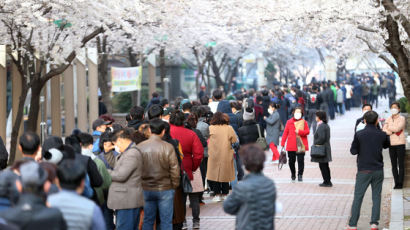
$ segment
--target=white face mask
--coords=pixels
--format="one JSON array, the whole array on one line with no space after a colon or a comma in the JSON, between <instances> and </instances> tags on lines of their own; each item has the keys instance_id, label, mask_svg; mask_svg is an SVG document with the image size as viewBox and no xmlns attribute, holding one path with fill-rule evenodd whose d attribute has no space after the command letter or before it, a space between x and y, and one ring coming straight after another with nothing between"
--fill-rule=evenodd
<instances>
[{"instance_id":1,"label":"white face mask","mask_svg":"<svg viewBox=\"0 0 410 230\"><path fill-rule=\"evenodd\" d=\"M274 112L273 109L268 109L268 113L271 114Z\"/></svg>"},{"instance_id":2,"label":"white face mask","mask_svg":"<svg viewBox=\"0 0 410 230\"><path fill-rule=\"evenodd\" d=\"M121 153L119 147L115 145L114 148L115 152L120 153Z\"/></svg>"},{"instance_id":3,"label":"white face mask","mask_svg":"<svg viewBox=\"0 0 410 230\"><path fill-rule=\"evenodd\" d=\"M294 118L297 120L301 119L302 115L301 113L294 113Z\"/></svg>"},{"instance_id":4,"label":"white face mask","mask_svg":"<svg viewBox=\"0 0 410 230\"><path fill-rule=\"evenodd\" d=\"M395 115L399 113L399 110L395 108L392 108L391 110L391 114Z\"/></svg>"}]
</instances>

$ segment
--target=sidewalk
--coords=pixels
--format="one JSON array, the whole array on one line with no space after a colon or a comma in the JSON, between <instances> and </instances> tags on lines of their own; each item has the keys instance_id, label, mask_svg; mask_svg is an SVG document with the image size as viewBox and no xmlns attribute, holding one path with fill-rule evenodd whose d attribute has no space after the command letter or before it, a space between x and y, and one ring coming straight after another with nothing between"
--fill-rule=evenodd
<instances>
[{"instance_id":1,"label":"sidewalk","mask_svg":"<svg viewBox=\"0 0 410 230\"><path fill-rule=\"evenodd\" d=\"M331 142L333 162L330 163L331 175L334 186L331 188L322 188L317 185L322 182L321 174L317 163L310 162L310 156L307 152L305 159L305 165L304 182L300 182L292 183L290 177L290 171L287 164L279 171L276 164L266 162L264 171L265 175L269 177L275 181L278 193L277 202L283 203L283 211L275 216L275 229L287 229L291 230L306 229L322 229L326 230L339 229L343 229L347 225L353 198L355 176L357 171L356 162L356 157L351 155L349 150L354 134L354 127L356 119L361 116L361 110L356 108L347 113L343 116L329 122L331 129ZM234 229L235 223L235 217L224 213L222 207L222 203L212 203L208 197L205 206L201 206L201 229ZM392 181L390 161L387 150L384 152L385 170L385 178L383 186L381 218L380 223L380 229L389 228L390 218L390 206L392 187ZM371 213L371 189L369 188L364 199L361 211L361 217L359 221L359 229L369 229L369 224ZM188 225L191 230L192 224L191 209L187 208L187 215ZM309 137L309 142L311 145L313 136L312 133ZM267 156L268 161L272 156ZM384 102L383 107L388 105Z\"/></svg>"}]
</instances>

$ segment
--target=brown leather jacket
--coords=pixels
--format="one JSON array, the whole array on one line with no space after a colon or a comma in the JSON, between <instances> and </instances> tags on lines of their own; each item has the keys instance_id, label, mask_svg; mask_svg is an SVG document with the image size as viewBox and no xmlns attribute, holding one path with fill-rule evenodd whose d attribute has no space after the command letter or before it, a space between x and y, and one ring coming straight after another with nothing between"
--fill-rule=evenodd
<instances>
[{"instance_id":1,"label":"brown leather jacket","mask_svg":"<svg viewBox=\"0 0 410 230\"><path fill-rule=\"evenodd\" d=\"M151 135L151 137L147 140L138 144L138 147L142 153L143 163L142 181L142 185L144 190L155 191L162 191L166 190L175 189L179 186L180 182L180 170L174 147L170 144L162 140L159 136L155 135Z\"/></svg>"}]
</instances>

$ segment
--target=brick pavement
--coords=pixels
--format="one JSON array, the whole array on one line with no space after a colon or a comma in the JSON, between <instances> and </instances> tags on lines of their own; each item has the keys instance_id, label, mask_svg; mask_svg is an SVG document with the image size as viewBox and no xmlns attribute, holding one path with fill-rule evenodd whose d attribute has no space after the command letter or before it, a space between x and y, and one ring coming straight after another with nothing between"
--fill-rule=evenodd
<instances>
[{"instance_id":1,"label":"brick pavement","mask_svg":"<svg viewBox=\"0 0 410 230\"><path fill-rule=\"evenodd\" d=\"M310 156L306 153L305 162L304 182L300 182L292 183L290 177L290 170L286 164L282 170L278 170L277 165L267 161L265 165L264 173L275 181L277 187L278 195L277 201L282 203L283 207L282 212L277 214L275 218L275 228L280 230L317 229L331 230L334 229L344 229L348 221L353 195L356 169L356 157L349 154L350 146L354 133L353 129L356 119L362 115L360 109L355 109L329 123L331 127L331 142L333 161L330 165L332 180L334 186L331 188L322 188L317 185L322 182L321 174L317 163L310 162ZM222 230L234 229L235 223L235 217L225 214L222 209L222 203L213 203L207 198L205 206L201 206L201 229L224 229ZM392 183L388 154L384 153L385 165L385 181L383 187L382 212L380 229L388 225L390 218L390 198ZM359 221L359 229L369 229L369 225L371 210L371 194L369 188L367 192L362 206L361 217ZM189 207L187 211L188 227L192 227L191 215ZM309 135L309 143L312 143L312 139L313 135ZM272 158L267 154L267 160Z\"/></svg>"}]
</instances>

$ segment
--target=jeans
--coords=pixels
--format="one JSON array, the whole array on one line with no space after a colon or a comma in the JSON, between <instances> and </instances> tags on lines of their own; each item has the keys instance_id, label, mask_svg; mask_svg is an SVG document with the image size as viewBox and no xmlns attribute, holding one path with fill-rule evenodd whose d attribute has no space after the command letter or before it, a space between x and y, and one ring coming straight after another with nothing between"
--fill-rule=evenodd
<instances>
[{"instance_id":1,"label":"jeans","mask_svg":"<svg viewBox=\"0 0 410 230\"><path fill-rule=\"evenodd\" d=\"M140 212L141 208L135 208L131 209L122 209L116 210L116 229L119 230L133 230L137 229L140 221Z\"/></svg>"},{"instance_id":2,"label":"jeans","mask_svg":"<svg viewBox=\"0 0 410 230\"><path fill-rule=\"evenodd\" d=\"M161 221L160 226L160 230L172 230L173 226L172 224L173 212L173 206L174 196L175 190L155 191L148 191L144 190L144 203L145 201L144 209L144 213L143 230L148 230L153 229L154 225L156 219L157 209L159 210L160 220Z\"/></svg>"},{"instance_id":3,"label":"jeans","mask_svg":"<svg viewBox=\"0 0 410 230\"><path fill-rule=\"evenodd\" d=\"M292 177L295 177L296 173L295 165L296 159L297 157L298 167L298 175L303 175L304 169L304 161L305 153L300 154L293 151L289 151L288 154L289 162L289 166L291 171Z\"/></svg>"},{"instance_id":4,"label":"jeans","mask_svg":"<svg viewBox=\"0 0 410 230\"><path fill-rule=\"evenodd\" d=\"M333 102L329 102L329 116L331 120L335 119L335 111L337 108L336 109L336 104Z\"/></svg>"},{"instance_id":5,"label":"jeans","mask_svg":"<svg viewBox=\"0 0 410 230\"><path fill-rule=\"evenodd\" d=\"M389 153L391 161L392 167L392 171L394 179L395 185L403 185L405 170L405 165L404 167L405 161L405 145L398 145L396 146L391 146L389 149Z\"/></svg>"},{"instance_id":6,"label":"jeans","mask_svg":"<svg viewBox=\"0 0 410 230\"><path fill-rule=\"evenodd\" d=\"M372 189L372 200L373 204L372 211L371 220L370 224L378 224L380 217L381 196L383 180L384 180L384 173L382 169L377 171L363 172L361 171L357 172L356 177L355 189L354 194L354 198L351 211L351 217L349 221L349 226L356 226L360 216L360 211L364 195L369 185L371 185Z\"/></svg>"},{"instance_id":7,"label":"jeans","mask_svg":"<svg viewBox=\"0 0 410 230\"><path fill-rule=\"evenodd\" d=\"M189 196L190 204L190 205L192 209L193 222L199 222L200 220L199 215L200 217L200 205L199 200L200 202L201 193L192 193L186 194L188 193L183 193L183 201L185 209L185 216L186 214L186 204L187 196Z\"/></svg>"},{"instance_id":8,"label":"jeans","mask_svg":"<svg viewBox=\"0 0 410 230\"><path fill-rule=\"evenodd\" d=\"M346 110L349 111L350 111L350 109L352 105L351 104L352 100L350 99L346 99L345 106L346 106Z\"/></svg>"},{"instance_id":9,"label":"jeans","mask_svg":"<svg viewBox=\"0 0 410 230\"><path fill-rule=\"evenodd\" d=\"M229 183L227 182L217 182L209 180L208 179L208 183L211 189L215 194L215 195L219 195L221 194L225 195L229 194Z\"/></svg>"},{"instance_id":10,"label":"jeans","mask_svg":"<svg viewBox=\"0 0 410 230\"><path fill-rule=\"evenodd\" d=\"M331 176L330 172L329 163L319 163L319 167L324 181L323 183L326 184L330 184L331 182Z\"/></svg>"},{"instance_id":11,"label":"jeans","mask_svg":"<svg viewBox=\"0 0 410 230\"><path fill-rule=\"evenodd\" d=\"M105 202L101 207L101 208L106 225L106 229L109 230L113 230L115 229L114 220L113 215L114 217L114 212L113 210L108 208L107 206L107 202L105 200Z\"/></svg>"},{"instance_id":12,"label":"jeans","mask_svg":"<svg viewBox=\"0 0 410 230\"><path fill-rule=\"evenodd\" d=\"M312 127L312 130L314 134L316 131L317 126L317 122L315 118L316 118L316 111L318 110L314 109L309 109L308 112L308 127Z\"/></svg>"},{"instance_id":13,"label":"jeans","mask_svg":"<svg viewBox=\"0 0 410 230\"><path fill-rule=\"evenodd\" d=\"M344 114L343 109L343 103L337 103L338 113L340 114Z\"/></svg>"}]
</instances>

